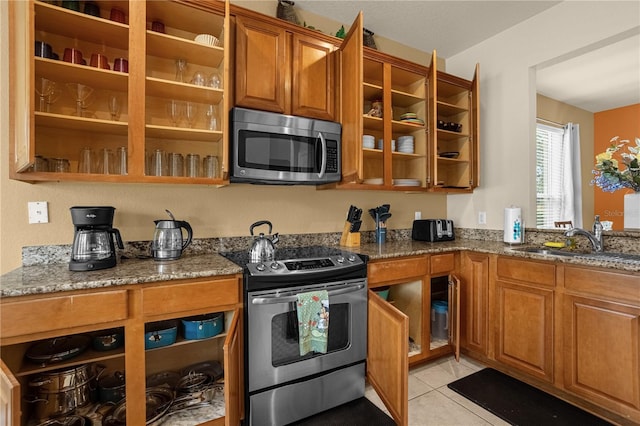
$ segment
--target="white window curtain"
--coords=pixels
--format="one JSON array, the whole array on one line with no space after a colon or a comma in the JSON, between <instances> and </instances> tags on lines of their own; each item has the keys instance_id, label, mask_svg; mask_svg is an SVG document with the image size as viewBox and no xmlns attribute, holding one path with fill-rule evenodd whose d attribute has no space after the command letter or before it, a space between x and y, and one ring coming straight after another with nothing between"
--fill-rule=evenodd
<instances>
[{"instance_id":1,"label":"white window curtain","mask_svg":"<svg viewBox=\"0 0 640 426\"><path fill-rule=\"evenodd\" d=\"M569 123L564 126L555 126L538 122L536 136L536 177L537 199L537 228L554 228L554 221L565 221L569 220L577 227L582 227L582 213L579 136L579 128L577 124Z\"/></svg>"},{"instance_id":2,"label":"white window curtain","mask_svg":"<svg viewBox=\"0 0 640 426\"><path fill-rule=\"evenodd\" d=\"M564 156L565 161L563 181L563 193L561 209L560 213L561 217L571 218L574 227L582 227L582 214L581 179L580 156L580 145L579 124L568 123L564 126L563 141Z\"/></svg>"}]
</instances>

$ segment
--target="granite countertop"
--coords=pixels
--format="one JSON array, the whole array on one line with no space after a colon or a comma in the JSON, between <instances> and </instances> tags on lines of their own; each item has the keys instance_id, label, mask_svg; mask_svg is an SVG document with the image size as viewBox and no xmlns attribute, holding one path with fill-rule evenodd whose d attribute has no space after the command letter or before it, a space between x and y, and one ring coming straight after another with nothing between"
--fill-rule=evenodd
<instances>
[{"instance_id":1,"label":"granite countertop","mask_svg":"<svg viewBox=\"0 0 640 426\"><path fill-rule=\"evenodd\" d=\"M69 272L67 263L25 266L0 276L0 298L90 289L100 289L116 286L185 279L212 277L242 273L242 268L217 253L185 255L180 259L173 261L155 261L151 259L122 259L115 268L86 272ZM389 241L384 244L366 243L360 246L345 249L369 256L371 261L398 257L463 250L494 254L499 254L531 259L546 260L578 265L608 268L621 271L640 272L639 264L567 257L548 256L539 254L514 251L513 247L502 242L471 239L458 239L450 242L429 243L409 240Z\"/></svg>"}]
</instances>

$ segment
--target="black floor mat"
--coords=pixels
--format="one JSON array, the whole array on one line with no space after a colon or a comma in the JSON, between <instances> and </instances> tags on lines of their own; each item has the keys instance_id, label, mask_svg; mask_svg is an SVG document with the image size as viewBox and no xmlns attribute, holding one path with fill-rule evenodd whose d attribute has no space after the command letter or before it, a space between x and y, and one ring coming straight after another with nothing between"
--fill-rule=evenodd
<instances>
[{"instance_id":1,"label":"black floor mat","mask_svg":"<svg viewBox=\"0 0 640 426\"><path fill-rule=\"evenodd\" d=\"M391 426L395 426L393 419L366 398L363 397L342 405L330 410L312 416L292 424L296 426Z\"/></svg>"},{"instance_id":2,"label":"black floor mat","mask_svg":"<svg viewBox=\"0 0 640 426\"><path fill-rule=\"evenodd\" d=\"M449 388L513 425L528 426L540 425L551 426L592 426L609 425L611 424L585 411L542 391L491 368L487 368L448 384Z\"/></svg>"}]
</instances>

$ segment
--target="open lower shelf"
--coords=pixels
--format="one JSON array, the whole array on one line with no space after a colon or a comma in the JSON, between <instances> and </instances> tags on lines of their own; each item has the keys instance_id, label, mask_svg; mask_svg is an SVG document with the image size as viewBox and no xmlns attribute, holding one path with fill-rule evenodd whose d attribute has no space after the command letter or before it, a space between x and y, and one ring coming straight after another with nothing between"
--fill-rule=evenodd
<instances>
[{"instance_id":1,"label":"open lower shelf","mask_svg":"<svg viewBox=\"0 0 640 426\"><path fill-rule=\"evenodd\" d=\"M222 138L223 134L222 131L212 131L203 129L183 128L147 124L145 127L147 137L162 139L185 140L207 142L219 142Z\"/></svg>"},{"instance_id":2,"label":"open lower shelf","mask_svg":"<svg viewBox=\"0 0 640 426\"><path fill-rule=\"evenodd\" d=\"M68 368L92 362L99 362L111 359L124 358L124 348L120 348L107 351L96 351L92 349L88 349L82 353L74 357L64 361L55 362L43 365L24 359L22 364L19 369L15 372L15 376L19 377L61 369Z\"/></svg>"},{"instance_id":3,"label":"open lower shelf","mask_svg":"<svg viewBox=\"0 0 640 426\"><path fill-rule=\"evenodd\" d=\"M208 341L222 338L226 338L227 333L221 333L212 337L204 339L186 339L182 337L177 337L176 342L170 345L165 346L156 348L146 349L146 352L162 350L170 347L173 348L173 347L186 345L199 343L204 341Z\"/></svg>"},{"instance_id":4,"label":"open lower shelf","mask_svg":"<svg viewBox=\"0 0 640 426\"><path fill-rule=\"evenodd\" d=\"M122 72L109 70L83 65L73 64L58 60L35 57L35 72L36 76L41 76L58 83L63 86L63 83L75 83L84 84L94 89L120 91L125 92L128 86L128 74ZM66 90L62 86L61 90Z\"/></svg>"},{"instance_id":5,"label":"open lower shelf","mask_svg":"<svg viewBox=\"0 0 640 426\"><path fill-rule=\"evenodd\" d=\"M224 91L223 89L218 89L186 83L167 80L154 77L146 77L147 91L147 95L168 99L173 99L204 104L218 104L222 100Z\"/></svg>"},{"instance_id":6,"label":"open lower shelf","mask_svg":"<svg viewBox=\"0 0 640 426\"><path fill-rule=\"evenodd\" d=\"M186 59L188 63L198 63L209 66L218 67L224 58L224 49L221 47L202 44L191 40L157 32L147 30L147 54L149 55L171 59L182 58Z\"/></svg>"},{"instance_id":7,"label":"open lower shelf","mask_svg":"<svg viewBox=\"0 0 640 426\"><path fill-rule=\"evenodd\" d=\"M34 112L36 127L46 127L57 128L67 130L71 130L91 132L98 132L106 134L125 136L128 134L128 122L106 120L94 118L89 118L66 115L43 112Z\"/></svg>"}]
</instances>

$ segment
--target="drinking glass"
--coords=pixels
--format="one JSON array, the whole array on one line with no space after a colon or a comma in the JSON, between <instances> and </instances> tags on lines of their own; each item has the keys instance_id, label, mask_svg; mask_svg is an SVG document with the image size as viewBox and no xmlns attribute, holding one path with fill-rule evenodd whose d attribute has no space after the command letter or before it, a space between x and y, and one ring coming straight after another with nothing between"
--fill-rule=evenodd
<instances>
[{"instance_id":1,"label":"drinking glass","mask_svg":"<svg viewBox=\"0 0 640 426\"><path fill-rule=\"evenodd\" d=\"M50 171L48 159L42 156L38 155L36 155L33 170L36 172L46 172Z\"/></svg>"},{"instance_id":2,"label":"drinking glass","mask_svg":"<svg viewBox=\"0 0 640 426\"><path fill-rule=\"evenodd\" d=\"M203 72L197 71L199 72L194 73L194 75L192 78L191 83L198 86L205 86L207 81Z\"/></svg>"},{"instance_id":3,"label":"drinking glass","mask_svg":"<svg viewBox=\"0 0 640 426\"><path fill-rule=\"evenodd\" d=\"M169 174L172 176L184 176L184 158L182 154L178 153L169 153Z\"/></svg>"},{"instance_id":4,"label":"drinking glass","mask_svg":"<svg viewBox=\"0 0 640 426\"><path fill-rule=\"evenodd\" d=\"M176 100L172 100L167 103L166 107L167 109L167 113L174 127L178 127L183 115L183 107L182 103Z\"/></svg>"},{"instance_id":5,"label":"drinking glass","mask_svg":"<svg viewBox=\"0 0 640 426\"><path fill-rule=\"evenodd\" d=\"M191 102L187 102L185 106L185 114L187 121L188 124L190 128L193 128L197 119L197 113L198 109L197 104Z\"/></svg>"},{"instance_id":6,"label":"drinking glass","mask_svg":"<svg viewBox=\"0 0 640 426\"><path fill-rule=\"evenodd\" d=\"M51 112L51 105L57 101L61 95L62 94L62 90L58 87L56 86L53 90L46 98L46 112Z\"/></svg>"},{"instance_id":7,"label":"drinking glass","mask_svg":"<svg viewBox=\"0 0 640 426\"><path fill-rule=\"evenodd\" d=\"M46 100L54 91L56 87L56 83L54 81L44 78L37 78L36 81L35 90L39 97L39 111L44 113L46 105Z\"/></svg>"},{"instance_id":8,"label":"drinking glass","mask_svg":"<svg viewBox=\"0 0 640 426\"><path fill-rule=\"evenodd\" d=\"M185 82L184 79L184 74L186 70L187 64L187 63L185 59L177 59L175 63L176 67L176 75L175 80L178 82Z\"/></svg>"},{"instance_id":9,"label":"drinking glass","mask_svg":"<svg viewBox=\"0 0 640 426\"><path fill-rule=\"evenodd\" d=\"M168 166L166 157L166 153L160 149L158 149L153 152L151 160L151 165L150 174L154 176L168 176Z\"/></svg>"},{"instance_id":10,"label":"drinking glass","mask_svg":"<svg viewBox=\"0 0 640 426\"><path fill-rule=\"evenodd\" d=\"M78 173L92 173L94 168L93 163L93 153L90 147L86 147L81 150L79 159L78 168Z\"/></svg>"},{"instance_id":11,"label":"drinking glass","mask_svg":"<svg viewBox=\"0 0 640 426\"><path fill-rule=\"evenodd\" d=\"M102 148L98 154L97 167L97 173L104 174L115 174L115 156L113 150L106 148Z\"/></svg>"},{"instance_id":12,"label":"drinking glass","mask_svg":"<svg viewBox=\"0 0 640 426\"><path fill-rule=\"evenodd\" d=\"M65 158L53 158L49 160L49 169L51 172L55 172L64 173L69 172L70 164L69 160Z\"/></svg>"},{"instance_id":13,"label":"drinking glass","mask_svg":"<svg viewBox=\"0 0 640 426\"><path fill-rule=\"evenodd\" d=\"M79 117L86 117L92 115L86 112L86 108L89 103L89 99L95 90L89 86L83 84L77 83L67 83L66 86L71 94L74 98L76 102L76 112L73 114Z\"/></svg>"},{"instance_id":14,"label":"drinking glass","mask_svg":"<svg viewBox=\"0 0 640 426\"><path fill-rule=\"evenodd\" d=\"M217 121L218 109L216 105L208 105L205 111L205 114L207 122L207 129L213 131L217 130L218 126L217 125Z\"/></svg>"},{"instance_id":15,"label":"drinking glass","mask_svg":"<svg viewBox=\"0 0 640 426\"><path fill-rule=\"evenodd\" d=\"M187 155L186 159L187 177L200 177L200 155L191 153Z\"/></svg>"},{"instance_id":16,"label":"drinking glass","mask_svg":"<svg viewBox=\"0 0 640 426\"><path fill-rule=\"evenodd\" d=\"M120 98L118 95L114 94L109 94L108 97L108 105L111 117L111 120L116 121L120 120L119 119L121 108L121 103Z\"/></svg>"},{"instance_id":17,"label":"drinking glass","mask_svg":"<svg viewBox=\"0 0 640 426\"><path fill-rule=\"evenodd\" d=\"M114 170L115 174L124 175L128 175L128 161L127 148L123 146L117 148L115 158L115 166Z\"/></svg>"},{"instance_id":18,"label":"drinking glass","mask_svg":"<svg viewBox=\"0 0 640 426\"><path fill-rule=\"evenodd\" d=\"M221 80L219 74L216 72L210 76L209 81L209 87L217 89L221 88Z\"/></svg>"},{"instance_id":19,"label":"drinking glass","mask_svg":"<svg viewBox=\"0 0 640 426\"><path fill-rule=\"evenodd\" d=\"M219 165L217 157L212 155L206 155L203 161L203 176L210 178L216 178L218 174L218 169Z\"/></svg>"}]
</instances>

